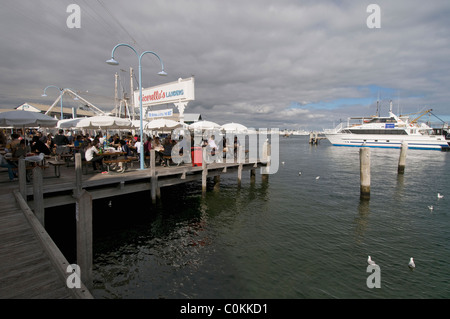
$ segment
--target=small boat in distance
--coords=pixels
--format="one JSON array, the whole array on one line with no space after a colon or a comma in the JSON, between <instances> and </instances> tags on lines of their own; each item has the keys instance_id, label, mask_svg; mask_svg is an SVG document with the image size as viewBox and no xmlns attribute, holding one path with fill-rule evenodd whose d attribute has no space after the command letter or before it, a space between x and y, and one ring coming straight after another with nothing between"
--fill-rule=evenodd
<instances>
[{"instance_id":1,"label":"small boat in distance","mask_svg":"<svg viewBox=\"0 0 450 319\"><path fill-rule=\"evenodd\" d=\"M350 118L347 124L341 123L334 129L323 130L325 135L332 145L339 146L354 146L359 147L363 146L370 147L393 148L401 148L402 142L407 141L409 149L440 150L450 150L450 136L447 123L444 124L442 128L436 129L424 123L419 124L417 120L424 115L431 112L431 109L424 112L418 117L412 120L407 116L398 116L392 112L392 101L390 107L389 116L386 117L376 116L356 118Z\"/></svg>"}]
</instances>

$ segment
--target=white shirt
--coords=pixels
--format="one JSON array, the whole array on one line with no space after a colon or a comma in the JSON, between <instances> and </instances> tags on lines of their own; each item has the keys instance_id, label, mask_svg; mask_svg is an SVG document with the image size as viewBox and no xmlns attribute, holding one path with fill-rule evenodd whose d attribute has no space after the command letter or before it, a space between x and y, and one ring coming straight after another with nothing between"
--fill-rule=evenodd
<instances>
[{"instance_id":1,"label":"white shirt","mask_svg":"<svg viewBox=\"0 0 450 319\"><path fill-rule=\"evenodd\" d=\"M218 147L213 139L211 139L208 141L208 145L212 148L218 149Z\"/></svg>"},{"instance_id":2,"label":"white shirt","mask_svg":"<svg viewBox=\"0 0 450 319\"><path fill-rule=\"evenodd\" d=\"M85 157L87 161L91 161L93 159L94 155L98 153L99 152L95 146L91 146L90 148L86 149L85 153Z\"/></svg>"}]
</instances>

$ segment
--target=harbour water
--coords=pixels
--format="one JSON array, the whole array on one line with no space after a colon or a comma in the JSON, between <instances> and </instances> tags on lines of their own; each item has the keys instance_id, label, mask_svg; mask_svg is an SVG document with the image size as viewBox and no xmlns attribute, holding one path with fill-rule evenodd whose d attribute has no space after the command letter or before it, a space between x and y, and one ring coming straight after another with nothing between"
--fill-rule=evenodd
<instances>
[{"instance_id":1,"label":"harbour water","mask_svg":"<svg viewBox=\"0 0 450 319\"><path fill-rule=\"evenodd\" d=\"M306 136L292 136L288 138L280 137L280 168L265 184L258 172L255 183L251 183L249 176L244 176L241 187L237 187L237 176L222 177L219 190L214 190L211 184L205 196L201 195L201 184L195 183L161 189L162 197L158 204L152 205L148 193L94 201L94 287L91 291L95 298L235 299L384 298L450 298L450 229L449 152L408 150L405 174L399 177L397 173L399 149L371 149L371 199L361 202L359 194L359 148L333 147L326 139L318 145L310 145ZM63 214L48 211L48 230L69 260L74 258L74 231L58 232L58 224ZM369 254L380 268L380 288L368 288L367 258ZM407 268L411 256L417 265L413 271ZM437 192L444 194L444 198L438 199Z\"/></svg>"}]
</instances>

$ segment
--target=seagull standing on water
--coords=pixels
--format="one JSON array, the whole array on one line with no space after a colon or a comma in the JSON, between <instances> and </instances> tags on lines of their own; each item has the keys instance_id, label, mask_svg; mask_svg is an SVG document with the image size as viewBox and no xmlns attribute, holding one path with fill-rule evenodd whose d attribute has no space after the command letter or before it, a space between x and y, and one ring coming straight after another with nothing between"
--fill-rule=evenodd
<instances>
[{"instance_id":1,"label":"seagull standing on water","mask_svg":"<svg viewBox=\"0 0 450 319\"><path fill-rule=\"evenodd\" d=\"M428 210L433 211L434 207L431 205L427 207L430 209Z\"/></svg>"},{"instance_id":2,"label":"seagull standing on water","mask_svg":"<svg viewBox=\"0 0 450 319\"><path fill-rule=\"evenodd\" d=\"M369 265L375 265L375 262L371 259L371 255L370 257L369 255L367 261Z\"/></svg>"},{"instance_id":3,"label":"seagull standing on water","mask_svg":"<svg viewBox=\"0 0 450 319\"><path fill-rule=\"evenodd\" d=\"M413 258L414 257L411 257L409 262L408 265L410 269L414 269L415 268L415 264Z\"/></svg>"},{"instance_id":4,"label":"seagull standing on water","mask_svg":"<svg viewBox=\"0 0 450 319\"><path fill-rule=\"evenodd\" d=\"M437 195L438 200L439 199L445 198L443 197L445 196L439 193Z\"/></svg>"}]
</instances>

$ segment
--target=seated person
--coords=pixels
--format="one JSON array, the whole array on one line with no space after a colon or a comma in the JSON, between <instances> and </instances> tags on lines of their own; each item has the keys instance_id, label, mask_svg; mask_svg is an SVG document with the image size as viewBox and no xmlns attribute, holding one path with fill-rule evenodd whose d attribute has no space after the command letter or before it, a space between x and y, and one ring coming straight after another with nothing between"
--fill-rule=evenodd
<instances>
[{"instance_id":1,"label":"seated person","mask_svg":"<svg viewBox=\"0 0 450 319\"><path fill-rule=\"evenodd\" d=\"M127 144L125 140L120 140L120 147L119 151L127 153L124 155L125 157L126 160L128 156L133 156L132 150L131 149Z\"/></svg>"},{"instance_id":2,"label":"seated person","mask_svg":"<svg viewBox=\"0 0 450 319\"><path fill-rule=\"evenodd\" d=\"M171 137L167 137L164 141L164 146L163 144L164 149L162 153L163 155L163 166L169 166L173 144L171 139L169 138Z\"/></svg>"},{"instance_id":3,"label":"seated person","mask_svg":"<svg viewBox=\"0 0 450 319\"><path fill-rule=\"evenodd\" d=\"M14 166L6 160L2 154L0 154L0 167L3 167L8 169L8 172L10 181L14 181L16 174L13 170Z\"/></svg>"},{"instance_id":4,"label":"seated person","mask_svg":"<svg viewBox=\"0 0 450 319\"><path fill-rule=\"evenodd\" d=\"M46 155L50 155L51 152L50 151L46 144L40 140L39 135L38 137L37 135L33 137L31 145L31 152L36 153L43 153Z\"/></svg>"},{"instance_id":5,"label":"seated person","mask_svg":"<svg viewBox=\"0 0 450 319\"><path fill-rule=\"evenodd\" d=\"M92 141L88 141L86 144L85 151L85 157L86 161L91 162L92 162L93 168L95 172L97 169L97 165L100 165L101 170L103 167L103 155L99 155L98 156L99 150L94 146Z\"/></svg>"},{"instance_id":6,"label":"seated person","mask_svg":"<svg viewBox=\"0 0 450 319\"><path fill-rule=\"evenodd\" d=\"M26 157L27 151L27 149L24 138L23 140L22 138L19 143L12 151L12 157L17 158Z\"/></svg>"}]
</instances>

